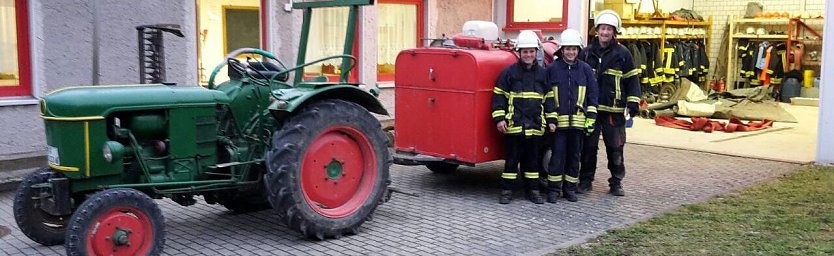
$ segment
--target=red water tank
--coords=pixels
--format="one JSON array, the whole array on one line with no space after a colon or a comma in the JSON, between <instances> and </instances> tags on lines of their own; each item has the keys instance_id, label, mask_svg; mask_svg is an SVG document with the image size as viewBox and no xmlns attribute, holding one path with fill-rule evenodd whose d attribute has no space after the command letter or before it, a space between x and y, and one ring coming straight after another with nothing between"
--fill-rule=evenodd
<instances>
[{"instance_id":1,"label":"red water tank","mask_svg":"<svg viewBox=\"0 0 834 256\"><path fill-rule=\"evenodd\" d=\"M502 135L497 131L491 117L491 109L492 91L497 77L504 68L518 60L513 52L498 50L486 50L451 48L420 48L401 51L396 59L395 90L395 147L397 151L429 155L471 164L503 159Z\"/></svg>"}]
</instances>

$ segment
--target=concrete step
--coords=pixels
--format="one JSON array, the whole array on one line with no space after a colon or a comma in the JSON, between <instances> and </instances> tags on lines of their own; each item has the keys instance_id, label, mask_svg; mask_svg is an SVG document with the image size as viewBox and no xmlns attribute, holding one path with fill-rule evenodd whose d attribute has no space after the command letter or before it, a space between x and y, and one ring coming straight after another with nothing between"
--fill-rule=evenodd
<instances>
[{"instance_id":1,"label":"concrete step","mask_svg":"<svg viewBox=\"0 0 834 256\"><path fill-rule=\"evenodd\" d=\"M0 192L15 190L19 182L28 174L46 165L46 158L41 151L37 153L6 155L0 156Z\"/></svg>"}]
</instances>

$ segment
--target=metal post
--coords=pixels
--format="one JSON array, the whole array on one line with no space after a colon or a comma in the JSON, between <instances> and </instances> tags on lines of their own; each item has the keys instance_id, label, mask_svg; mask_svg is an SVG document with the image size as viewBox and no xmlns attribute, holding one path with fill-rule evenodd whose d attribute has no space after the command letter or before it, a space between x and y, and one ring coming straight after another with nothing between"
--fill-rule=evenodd
<instances>
[{"instance_id":1,"label":"metal post","mask_svg":"<svg viewBox=\"0 0 834 256\"><path fill-rule=\"evenodd\" d=\"M826 85L834 85L834 78L825 70L831 70L832 65L832 60L834 60L834 44L828 43L824 43L822 47L822 51L821 76L819 99L818 128L816 151L816 163L819 164L829 165L834 164L834 147L830 147L834 141L834 118L832 118L834 110L834 88L827 88ZM823 42L829 42L834 39L834 13L834 6L829 5L825 7L826 16L825 23L823 29Z\"/></svg>"},{"instance_id":2,"label":"metal post","mask_svg":"<svg viewBox=\"0 0 834 256\"><path fill-rule=\"evenodd\" d=\"M92 44L92 85L98 85L100 77L99 62L99 53L100 49L99 42L99 27L98 20L97 1L92 1L93 9L92 13L93 19Z\"/></svg>"},{"instance_id":3,"label":"metal post","mask_svg":"<svg viewBox=\"0 0 834 256\"><path fill-rule=\"evenodd\" d=\"M345 55L349 55L352 53L356 27L356 23L358 12L359 5L351 6L347 23L346 34L343 53ZM344 58L343 57L341 66L340 83L347 83L350 71L351 61L353 60Z\"/></svg>"},{"instance_id":4,"label":"metal post","mask_svg":"<svg viewBox=\"0 0 834 256\"><path fill-rule=\"evenodd\" d=\"M300 37L299 50L297 57L296 66L299 66L304 64L306 60L306 53L310 29L310 25L312 12L312 8L305 8L303 14L302 28ZM297 85L301 82L304 71L303 68L295 71L295 76L293 81L293 85Z\"/></svg>"}]
</instances>

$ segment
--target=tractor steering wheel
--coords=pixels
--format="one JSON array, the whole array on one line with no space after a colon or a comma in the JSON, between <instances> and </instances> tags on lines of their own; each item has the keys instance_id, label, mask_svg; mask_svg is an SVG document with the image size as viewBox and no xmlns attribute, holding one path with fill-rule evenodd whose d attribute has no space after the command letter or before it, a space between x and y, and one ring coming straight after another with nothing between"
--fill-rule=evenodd
<instances>
[{"instance_id":1,"label":"tractor steering wheel","mask_svg":"<svg viewBox=\"0 0 834 256\"><path fill-rule=\"evenodd\" d=\"M260 49L252 48L241 48L229 53L222 62L217 65L212 72L209 79L208 84L208 89L214 89L215 85L214 81L218 73L219 73L223 66L228 65L234 70L239 72L243 75L247 74L247 70L248 68L246 64L242 63L234 57L243 54L256 54L260 55L264 58L274 60L279 64L281 68L286 69L286 66L277 58L271 53ZM256 70L256 73L260 74L262 77L266 78L263 74ZM267 79L271 80L271 77Z\"/></svg>"}]
</instances>

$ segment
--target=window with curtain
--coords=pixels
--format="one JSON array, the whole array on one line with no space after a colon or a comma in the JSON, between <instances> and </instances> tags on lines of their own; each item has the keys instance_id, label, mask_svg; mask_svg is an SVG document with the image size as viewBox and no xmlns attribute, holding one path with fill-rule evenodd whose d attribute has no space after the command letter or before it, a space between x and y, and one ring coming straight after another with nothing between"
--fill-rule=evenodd
<instances>
[{"instance_id":1,"label":"window with curtain","mask_svg":"<svg viewBox=\"0 0 834 256\"><path fill-rule=\"evenodd\" d=\"M0 97L27 96L31 96L31 74L30 70L28 31L27 0L0 0Z\"/></svg>"},{"instance_id":2,"label":"window with curtain","mask_svg":"<svg viewBox=\"0 0 834 256\"><path fill-rule=\"evenodd\" d=\"M313 10L311 21L306 57L307 62L330 56L339 55L343 54L347 26L346 26L349 13L348 7L331 7L329 8L318 8ZM304 72L307 77L323 75L330 77L335 77L341 73L340 66L342 62L341 59L332 59L318 64L305 67ZM357 72L355 68L353 72Z\"/></svg>"},{"instance_id":3,"label":"window with curtain","mask_svg":"<svg viewBox=\"0 0 834 256\"><path fill-rule=\"evenodd\" d=\"M18 64L18 52L15 0L0 0L0 57L0 82L0 86L6 87L11 86L18 86L20 82L20 74Z\"/></svg>"},{"instance_id":4,"label":"window with curtain","mask_svg":"<svg viewBox=\"0 0 834 256\"><path fill-rule=\"evenodd\" d=\"M392 81L394 78L396 57L401 50L410 48L414 48L418 46L419 10L419 3L388 3L382 2L378 4L377 33L377 72L379 81Z\"/></svg>"},{"instance_id":5,"label":"window with curtain","mask_svg":"<svg viewBox=\"0 0 834 256\"><path fill-rule=\"evenodd\" d=\"M568 4L568 0L507 0L507 24L504 30L512 30L535 29L554 31L561 31L566 27L566 23Z\"/></svg>"}]
</instances>

